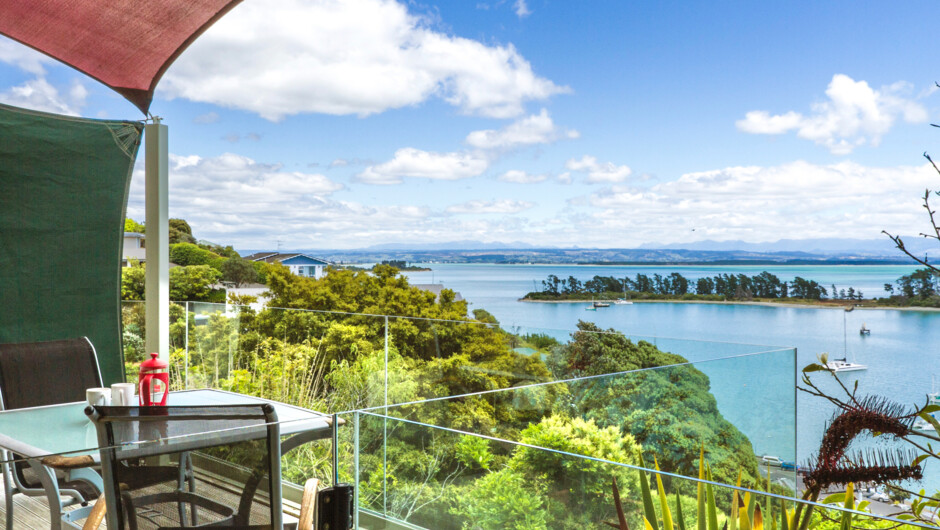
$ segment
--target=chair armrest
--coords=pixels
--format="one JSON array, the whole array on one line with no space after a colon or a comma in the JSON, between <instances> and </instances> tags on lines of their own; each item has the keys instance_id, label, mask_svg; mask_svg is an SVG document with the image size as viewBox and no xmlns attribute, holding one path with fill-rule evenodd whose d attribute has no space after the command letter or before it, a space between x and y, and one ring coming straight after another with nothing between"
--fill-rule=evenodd
<instances>
[{"instance_id":1,"label":"chair armrest","mask_svg":"<svg viewBox=\"0 0 940 530\"><path fill-rule=\"evenodd\" d=\"M90 467L96 464L94 458L90 455L72 456L52 455L41 459L40 461L43 465L54 468L64 470Z\"/></svg>"}]
</instances>

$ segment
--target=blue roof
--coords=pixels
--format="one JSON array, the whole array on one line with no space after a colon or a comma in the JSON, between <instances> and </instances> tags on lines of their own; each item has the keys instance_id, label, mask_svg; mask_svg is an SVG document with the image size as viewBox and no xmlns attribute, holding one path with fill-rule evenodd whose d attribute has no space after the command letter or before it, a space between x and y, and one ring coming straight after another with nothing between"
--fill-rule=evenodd
<instances>
[{"instance_id":1,"label":"blue roof","mask_svg":"<svg viewBox=\"0 0 940 530\"><path fill-rule=\"evenodd\" d=\"M298 254L280 261L286 265L319 265L323 266L331 264L324 260L303 254Z\"/></svg>"}]
</instances>

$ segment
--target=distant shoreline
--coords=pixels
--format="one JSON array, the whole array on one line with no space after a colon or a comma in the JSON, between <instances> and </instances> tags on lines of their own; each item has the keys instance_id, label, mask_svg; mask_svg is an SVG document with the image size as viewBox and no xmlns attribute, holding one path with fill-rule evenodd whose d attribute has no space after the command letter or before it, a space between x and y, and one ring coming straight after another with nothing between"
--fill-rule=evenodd
<instances>
[{"instance_id":1,"label":"distant shoreline","mask_svg":"<svg viewBox=\"0 0 940 530\"><path fill-rule=\"evenodd\" d=\"M825 304L776 302L762 301L719 301L697 300L671 300L667 299L653 300L629 300L635 304L652 303L704 304L729 305L744 305L774 307L790 307L824 309L844 309L848 306L858 310L879 310L886 309L904 311L940 312L940 308L925 307L865 305L843 304ZM590 304L594 302L605 302L613 304L616 300L533 300L521 298L516 301L530 303L542 303L557 304L561 303Z\"/></svg>"}]
</instances>

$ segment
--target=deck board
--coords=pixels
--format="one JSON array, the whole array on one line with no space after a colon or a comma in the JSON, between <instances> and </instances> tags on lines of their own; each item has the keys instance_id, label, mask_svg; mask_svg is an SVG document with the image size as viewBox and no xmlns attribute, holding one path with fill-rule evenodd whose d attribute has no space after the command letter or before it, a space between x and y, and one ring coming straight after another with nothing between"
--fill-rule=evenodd
<instances>
[{"instance_id":1,"label":"deck board","mask_svg":"<svg viewBox=\"0 0 940 530\"><path fill-rule=\"evenodd\" d=\"M13 496L14 510L14 529L19 530L44 530L50 528L50 518L47 500L44 496L40 497L31 497L21 494L17 494ZM296 520L298 507L288 501L284 501L285 513L285 521ZM5 525L6 517L6 506L3 489L0 487L0 530ZM77 504L66 508L66 511L81 507ZM103 522L99 529L105 529L107 525ZM79 524L85 521L81 520Z\"/></svg>"}]
</instances>

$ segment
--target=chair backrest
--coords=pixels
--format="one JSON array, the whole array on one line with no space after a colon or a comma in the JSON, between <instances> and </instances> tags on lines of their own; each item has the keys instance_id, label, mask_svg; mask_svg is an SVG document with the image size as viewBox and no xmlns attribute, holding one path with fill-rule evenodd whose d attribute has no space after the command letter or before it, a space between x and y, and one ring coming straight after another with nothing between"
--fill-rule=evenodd
<instances>
[{"instance_id":1,"label":"chair backrest","mask_svg":"<svg viewBox=\"0 0 940 530\"><path fill-rule=\"evenodd\" d=\"M86 388L102 387L102 379L95 349L87 337L41 342L0 344L0 408L6 410L71 402L84 401Z\"/></svg>"},{"instance_id":2,"label":"chair backrest","mask_svg":"<svg viewBox=\"0 0 940 530\"><path fill-rule=\"evenodd\" d=\"M281 527L282 518L279 432L276 413L270 404L223 406L129 407L87 407L86 413L96 425L99 441L109 529L174 528L202 525L244 527L250 525Z\"/></svg>"}]
</instances>

